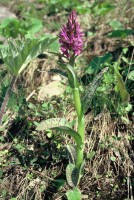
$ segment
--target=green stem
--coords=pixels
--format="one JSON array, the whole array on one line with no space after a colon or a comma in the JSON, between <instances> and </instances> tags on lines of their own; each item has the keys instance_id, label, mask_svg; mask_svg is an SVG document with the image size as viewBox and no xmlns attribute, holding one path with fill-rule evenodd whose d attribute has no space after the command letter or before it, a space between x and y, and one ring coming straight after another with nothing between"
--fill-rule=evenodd
<instances>
[{"instance_id":1,"label":"green stem","mask_svg":"<svg viewBox=\"0 0 134 200\"><path fill-rule=\"evenodd\" d=\"M79 88L74 88L73 91L73 95L75 106L76 111L78 119L78 132L80 135L82 139L83 145L82 147L81 147L77 145L76 148L77 159L76 160L76 167L79 168L80 168L81 165L83 161L84 145L84 130L85 132L84 123L84 117L82 109L81 101L80 96Z\"/></svg>"},{"instance_id":2,"label":"green stem","mask_svg":"<svg viewBox=\"0 0 134 200\"><path fill-rule=\"evenodd\" d=\"M76 111L78 119L78 132L81 137L83 145L81 146L80 146L76 144L76 168L78 168L79 169L83 162L84 146L84 136L85 130L84 121L84 117L81 101L79 87L77 84L73 89L73 97ZM70 59L69 63L73 68L75 63L75 58L73 54ZM75 75L76 77L76 74Z\"/></svg>"},{"instance_id":3,"label":"green stem","mask_svg":"<svg viewBox=\"0 0 134 200\"><path fill-rule=\"evenodd\" d=\"M79 88L74 88L73 91L73 95L75 106L75 107L77 114L78 118L82 117L81 116L82 111L81 104L80 96L79 92Z\"/></svg>"},{"instance_id":4,"label":"green stem","mask_svg":"<svg viewBox=\"0 0 134 200\"><path fill-rule=\"evenodd\" d=\"M84 118L81 102L79 88L74 88L73 91L73 96L75 105L76 113L77 111L78 123L78 132L80 135L82 139L82 142L84 142L84 130L85 132L84 125Z\"/></svg>"}]
</instances>

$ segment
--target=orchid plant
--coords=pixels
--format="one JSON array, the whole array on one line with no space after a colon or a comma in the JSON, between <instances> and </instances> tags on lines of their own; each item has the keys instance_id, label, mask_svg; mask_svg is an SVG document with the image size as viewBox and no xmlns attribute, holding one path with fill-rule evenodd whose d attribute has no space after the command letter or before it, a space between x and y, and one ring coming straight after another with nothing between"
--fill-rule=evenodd
<instances>
[{"instance_id":1,"label":"orchid plant","mask_svg":"<svg viewBox=\"0 0 134 200\"><path fill-rule=\"evenodd\" d=\"M81 170L80 170L83 163L84 142L84 134L85 130L84 125L84 117L82 105L80 95L79 84L77 78L77 77L74 66L76 57L81 54L83 46L83 33L80 28L80 26L77 19L76 12L77 11L72 11L69 17L66 25L63 25L59 35L59 41L61 45L61 50L63 54L68 60L68 64L66 66L65 64L65 69L68 75L68 79L70 87L72 88L73 98L78 120L78 129L76 134L79 135L79 136L81 143L80 145L78 141L76 141L76 151L75 168L80 172L79 174L81 177ZM78 175L78 181L77 179L76 184L79 182L80 178Z\"/></svg>"},{"instance_id":2,"label":"orchid plant","mask_svg":"<svg viewBox=\"0 0 134 200\"><path fill-rule=\"evenodd\" d=\"M81 54L83 47L83 35L84 35L80 28L80 26L77 19L76 11L72 11L70 15L66 24L67 25L63 25L59 34L59 42L61 45L61 49L62 55L60 56L66 58L67 62L65 63L61 63L64 71L66 72L68 79L69 84L72 89L73 98L76 112L77 116L77 127L78 127L76 131L71 128L70 127L68 122L63 118L54 118L46 120L42 122L37 126L37 130L40 131L50 129L62 132L60 133L71 135L75 142L75 146L71 145L67 145L67 149L69 154L69 164L67 165L66 172L66 176L68 184L74 189L66 193L68 199L70 200L81 199L81 194L77 186L83 174L84 164L84 135L85 131L84 122L84 114L81 100L80 93L79 84L75 68L75 60L77 56Z\"/></svg>"},{"instance_id":3,"label":"orchid plant","mask_svg":"<svg viewBox=\"0 0 134 200\"><path fill-rule=\"evenodd\" d=\"M73 200L77 199L81 199L80 191L76 188L78 185L83 174L84 168L84 137L85 133L84 118L84 114L87 110L92 97L94 92L98 86L98 82L101 78L104 73L107 69L102 70L96 77L90 86L90 90L88 89L85 93L83 99L81 99L79 83L76 71L75 62L76 58L82 53L83 49L83 37L84 35L80 28L80 25L77 18L76 11L72 11L65 26L64 24L59 34L59 42L61 46L61 57L66 58L67 62L62 63L63 70L66 72L68 79L69 84L72 89L74 104L77 116L77 130L73 130L68 122L63 118L53 118L40 122L37 126L36 131L42 131L50 129L58 131L64 134L70 135L75 141L75 145L67 145L69 156L69 163L66 169L66 173L67 181L70 186L74 188L73 191L78 198L73 198ZM27 38L23 41L19 40L15 40L13 43L9 41L8 46L0 49L0 53L1 57L5 63L13 78L1 107L0 114L0 123L3 117L8 100L15 81L20 74L27 66L29 62L45 50L54 42L55 42L56 38L45 37L41 39ZM70 196L73 193L67 192L68 199L71 199Z\"/></svg>"},{"instance_id":4,"label":"orchid plant","mask_svg":"<svg viewBox=\"0 0 134 200\"><path fill-rule=\"evenodd\" d=\"M36 130L39 131L50 130L50 129L58 131L63 134L67 134L71 136L75 141L75 145L67 145L67 147L69 158L69 163L66 169L66 176L68 184L74 189L66 193L69 200L71 199L75 200L81 199L81 193L77 187L83 174L84 170L84 138L85 132L84 119L84 115L87 110L92 97L98 85L98 83L102 76L107 70L106 68L100 72L90 86L90 90L88 89L85 93L84 97L81 99L80 89L80 85L78 79L76 71L75 62L76 58L82 53L83 49L83 37L84 35L80 28L80 25L77 18L76 11L72 11L69 17L67 22L61 29L59 36L59 42L61 46L61 53L62 51L61 57L66 58L67 62L62 61L61 66L67 75L69 84L72 90L74 104L77 116L77 130L73 130L70 126L66 119L62 118L54 118L48 119L43 121L38 124ZM78 198L74 198L75 195Z\"/></svg>"},{"instance_id":5,"label":"orchid plant","mask_svg":"<svg viewBox=\"0 0 134 200\"><path fill-rule=\"evenodd\" d=\"M77 56L81 54L83 47L83 34L81 30L80 31L80 26L77 19L76 11L72 11L68 19L67 24L63 26L59 34L59 43L61 44L61 48L62 56L66 58L68 62L64 64L63 67L66 72L68 78L69 84L72 89L73 96L77 117L78 127L77 131L76 131L71 128L67 124L66 120L62 118L55 118L46 120L38 125L37 130L51 129L59 131L65 134L68 134L72 136L75 141L75 147L71 146L68 145L68 149L70 162L66 169L66 175L68 183L71 187L76 187L78 184L83 173L84 155L83 157L84 151L84 134L85 130L84 125L84 116L80 95L79 84L76 73L75 68L75 60Z\"/></svg>"}]
</instances>

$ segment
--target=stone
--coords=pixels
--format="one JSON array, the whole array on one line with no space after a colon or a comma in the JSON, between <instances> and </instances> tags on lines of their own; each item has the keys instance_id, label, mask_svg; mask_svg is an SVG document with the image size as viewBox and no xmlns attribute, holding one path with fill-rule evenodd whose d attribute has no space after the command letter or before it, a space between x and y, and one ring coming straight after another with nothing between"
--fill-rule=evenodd
<instances>
[{"instance_id":1,"label":"stone","mask_svg":"<svg viewBox=\"0 0 134 200\"><path fill-rule=\"evenodd\" d=\"M0 7L0 21L1 23L4 19L9 18L17 18L15 14L11 12L10 11L8 8L1 6Z\"/></svg>"},{"instance_id":2,"label":"stone","mask_svg":"<svg viewBox=\"0 0 134 200\"><path fill-rule=\"evenodd\" d=\"M38 94L38 101L44 101L44 100L52 98L54 96L59 96L63 94L65 90L65 85L64 85L59 81L53 81L48 84L47 85L45 84L41 86Z\"/></svg>"}]
</instances>

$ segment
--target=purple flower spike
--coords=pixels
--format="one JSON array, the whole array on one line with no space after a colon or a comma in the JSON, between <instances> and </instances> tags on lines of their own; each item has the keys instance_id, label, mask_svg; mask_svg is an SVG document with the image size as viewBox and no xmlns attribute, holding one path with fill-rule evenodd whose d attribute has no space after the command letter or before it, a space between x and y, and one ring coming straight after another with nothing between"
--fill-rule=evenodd
<instances>
[{"instance_id":1,"label":"purple flower spike","mask_svg":"<svg viewBox=\"0 0 134 200\"><path fill-rule=\"evenodd\" d=\"M73 56L75 56L79 55L82 51L83 42L82 38L83 36L83 32L81 32L79 23L78 22L76 14L76 11L72 11L68 19L68 21L66 25L63 25L63 26L60 32L59 37L59 41L61 44L61 50L63 54L64 55L68 58L70 58L71 57L70 52L73 52Z\"/></svg>"}]
</instances>

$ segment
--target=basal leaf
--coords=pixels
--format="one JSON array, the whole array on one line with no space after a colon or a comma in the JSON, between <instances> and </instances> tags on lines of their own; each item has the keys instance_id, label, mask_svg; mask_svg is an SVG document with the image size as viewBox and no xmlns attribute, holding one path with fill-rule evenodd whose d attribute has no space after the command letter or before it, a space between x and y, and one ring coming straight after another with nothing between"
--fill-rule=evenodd
<instances>
[{"instance_id":1,"label":"basal leaf","mask_svg":"<svg viewBox=\"0 0 134 200\"><path fill-rule=\"evenodd\" d=\"M68 184L72 187L76 187L78 183L79 179L79 171L75 166L75 165L71 163L72 164L68 164L66 168L66 176Z\"/></svg>"},{"instance_id":2,"label":"basal leaf","mask_svg":"<svg viewBox=\"0 0 134 200\"><path fill-rule=\"evenodd\" d=\"M61 127L56 127L52 128L52 130L56 130L64 134L66 134L72 136L78 146L82 148L83 142L82 144L82 139L78 132L77 132L70 128L66 126L59 126Z\"/></svg>"},{"instance_id":3,"label":"basal leaf","mask_svg":"<svg viewBox=\"0 0 134 200\"><path fill-rule=\"evenodd\" d=\"M67 123L66 119L62 118L50 118L52 119L48 119L38 124L36 130L41 131L47 130L50 129L58 131L64 134L66 134L72 136L75 141L77 145L81 146L83 145L81 137L78 132L75 131L68 126L70 126L68 122Z\"/></svg>"},{"instance_id":4,"label":"basal leaf","mask_svg":"<svg viewBox=\"0 0 134 200\"><path fill-rule=\"evenodd\" d=\"M36 130L41 131L47 130L55 127L63 126L67 126L68 125L69 127L69 124L66 119L62 118L51 118L46 120L45 120L39 123L36 129Z\"/></svg>"},{"instance_id":5,"label":"basal leaf","mask_svg":"<svg viewBox=\"0 0 134 200\"><path fill-rule=\"evenodd\" d=\"M75 164L76 160L76 148L72 145L67 145L67 149L69 157L69 163L71 163Z\"/></svg>"},{"instance_id":6,"label":"basal leaf","mask_svg":"<svg viewBox=\"0 0 134 200\"><path fill-rule=\"evenodd\" d=\"M82 198L80 190L77 188L72 189L74 190L70 190L66 192L67 199L70 200L81 200Z\"/></svg>"}]
</instances>

